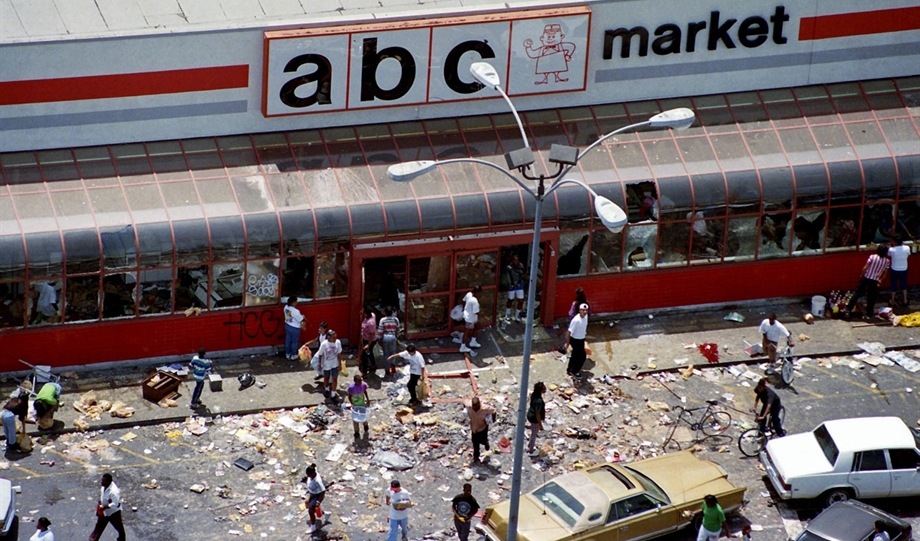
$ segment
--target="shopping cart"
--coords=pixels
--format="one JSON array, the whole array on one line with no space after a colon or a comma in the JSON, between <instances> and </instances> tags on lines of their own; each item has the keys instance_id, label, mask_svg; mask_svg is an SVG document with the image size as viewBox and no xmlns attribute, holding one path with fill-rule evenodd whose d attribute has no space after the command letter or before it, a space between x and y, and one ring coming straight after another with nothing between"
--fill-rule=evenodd
<instances>
[{"instance_id":1,"label":"shopping cart","mask_svg":"<svg viewBox=\"0 0 920 541\"><path fill-rule=\"evenodd\" d=\"M29 367L30 371L24 380L19 384L18 393L28 392L30 397L34 397L42 385L49 382L60 383L60 376L53 373L50 366L44 365L34 365L20 359L19 362ZM28 385L24 384L28 381Z\"/></svg>"}]
</instances>

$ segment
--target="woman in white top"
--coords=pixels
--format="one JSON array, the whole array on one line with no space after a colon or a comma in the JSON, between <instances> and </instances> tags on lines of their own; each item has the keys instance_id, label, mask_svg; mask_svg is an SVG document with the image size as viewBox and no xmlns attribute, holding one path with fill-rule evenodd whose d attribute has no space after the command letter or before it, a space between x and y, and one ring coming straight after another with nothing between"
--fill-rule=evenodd
<instances>
[{"instance_id":1,"label":"woman in white top","mask_svg":"<svg viewBox=\"0 0 920 541\"><path fill-rule=\"evenodd\" d=\"M49 530L51 523L47 517L41 517L37 520L36 527L36 532L31 536L29 541L54 541L55 538L53 533Z\"/></svg>"}]
</instances>

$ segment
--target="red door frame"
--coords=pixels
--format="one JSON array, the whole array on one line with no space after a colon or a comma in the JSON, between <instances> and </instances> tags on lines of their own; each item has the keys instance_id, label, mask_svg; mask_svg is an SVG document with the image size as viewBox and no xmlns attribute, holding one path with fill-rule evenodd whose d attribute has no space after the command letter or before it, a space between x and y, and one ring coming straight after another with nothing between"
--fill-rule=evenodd
<instances>
[{"instance_id":1,"label":"red door frame","mask_svg":"<svg viewBox=\"0 0 920 541\"><path fill-rule=\"evenodd\" d=\"M360 318L356 316L363 310L363 278L361 280L365 259L399 256L411 257L438 255L450 255L494 249L498 250L504 246L520 244L530 245L533 237L533 230L504 232L418 239L353 245L350 261L350 276L357 277L349 282L349 314L355 314L349 317L349 338L357 344L360 333ZM544 246L543 277L540 312L534 316L548 322L547 316L553 313L553 302L555 298L555 255L558 251L559 231L555 229L544 229L540 240ZM455 281L452 276L451 286Z\"/></svg>"}]
</instances>

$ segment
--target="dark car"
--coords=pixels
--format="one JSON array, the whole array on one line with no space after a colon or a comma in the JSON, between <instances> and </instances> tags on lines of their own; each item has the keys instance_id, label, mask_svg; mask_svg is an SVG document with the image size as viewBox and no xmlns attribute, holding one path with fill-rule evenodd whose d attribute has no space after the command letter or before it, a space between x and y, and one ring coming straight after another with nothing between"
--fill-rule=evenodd
<instances>
[{"instance_id":1,"label":"dark car","mask_svg":"<svg viewBox=\"0 0 920 541\"><path fill-rule=\"evenodd\" d=\"M886 530L890 537L891 541L908 541L912 539L912 529L910 524L882 510L855 500L834 503L809 522L805 530L797 537L795 541L871 541L874 533L874 525L877 520L884 521Z\"/></svg>"}]
</instances>

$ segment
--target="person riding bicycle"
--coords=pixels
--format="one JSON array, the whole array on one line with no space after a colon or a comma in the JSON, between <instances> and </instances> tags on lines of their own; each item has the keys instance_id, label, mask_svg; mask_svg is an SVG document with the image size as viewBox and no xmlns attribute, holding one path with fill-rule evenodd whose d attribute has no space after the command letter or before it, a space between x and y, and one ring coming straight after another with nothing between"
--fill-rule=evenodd
<instances>
[{"instance_id":1,"label":"person riding bicycle","mask_svg":"<svg viewBox=\"0 0 920 541\"><path fill-rule=\"evenodd\" d=\"M782 426L782 421L780 414L782 407L781 401L777 393L767 386L767 378L761 378L758 382L754 390L756 395L753 410L756 414L758 402L762 404L760 414L755 417L762 432L766 432L767 417L769 416L770 425L775 435L782 438L786 433Z\"/></svg>"},{"instance_id":2,"label":"person riding bicycle","mask_svg":"<svg viewBox=\"0 0 920 541\"><path fill-rule=\"evenodd\" d=\"M775 313L770 313L767 318L760 325L759 330L763 336L762 343L762 348L767 355L771 364L775 362L777 351L777 345L780 339L785 338L788 346L793 348L794 344L791 334L783 324L777 321L777 317Z\"/></svg>"}]
</instances>

